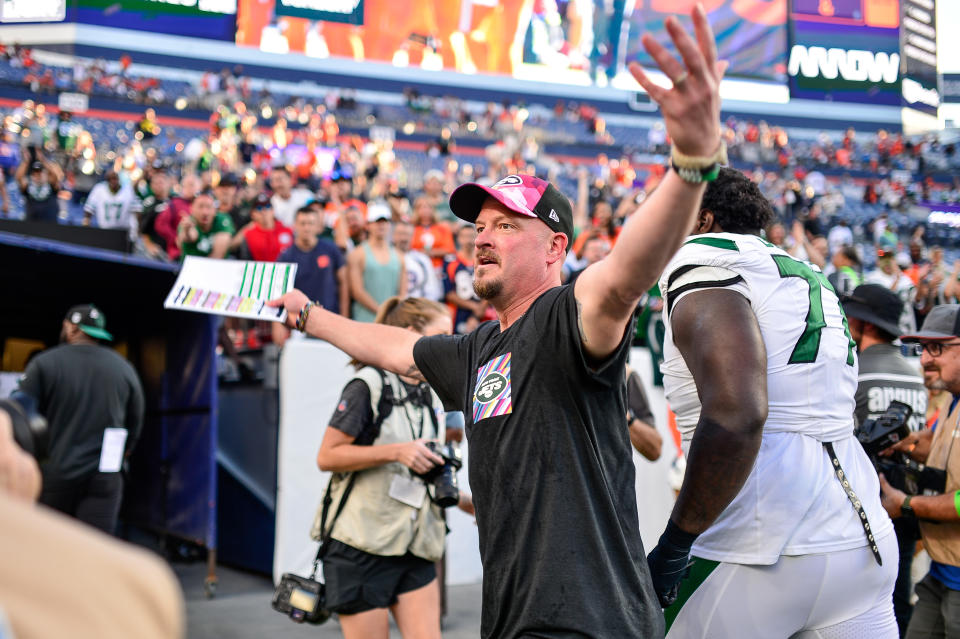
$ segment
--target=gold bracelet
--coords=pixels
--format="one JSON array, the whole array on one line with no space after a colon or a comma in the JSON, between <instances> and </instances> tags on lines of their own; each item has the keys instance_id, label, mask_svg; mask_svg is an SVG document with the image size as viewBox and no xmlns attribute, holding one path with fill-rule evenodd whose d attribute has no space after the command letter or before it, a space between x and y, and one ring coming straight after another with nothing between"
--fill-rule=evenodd
<instances>
[{"instance_id":1,"label":"gold bracelet","mask_svg":"<svg viewBox=\"0 0 960 639\"><path fill-rule=\"evenodd\" d=\"M717 164L724 165L728 163L727 150L725 142L721 140L718 149L710 156L692 156L684 154L677 149L673 144L671 148L671 161L674 166L681 169L693 169L699 171L709 169Z\"/></svg>"}]
</instances>

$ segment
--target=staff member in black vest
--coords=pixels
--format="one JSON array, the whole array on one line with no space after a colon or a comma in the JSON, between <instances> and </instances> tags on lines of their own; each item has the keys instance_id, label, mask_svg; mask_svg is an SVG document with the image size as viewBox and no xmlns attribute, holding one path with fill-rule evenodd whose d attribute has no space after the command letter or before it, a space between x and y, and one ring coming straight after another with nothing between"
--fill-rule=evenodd
<instances>
[{"instance_id":1,"label":"staff member in black vest","mask_svg":"<svg viewBox=\"0 0 960 639\"><path fill-rule=\"evenodd\" d=\"M572 286L561 286L562 267L575 230L570 200L549 183L528 175L508 175L491 187L475 184L462 185L449 198L454 214L477 227L474 288L479 297L489 301L500 316L466 335L421 337L398 328L357 323L308 305L305 295L294 290L272 304L283 305L301 329L330 342L361 361L429 382L449 410L464 410L470 454L470 483L475 503L484 576L481 636L485 639L663 636L664 622L658 594L668 596L683 575L655 557L649 566L640 540L634 469L626 419L624 369L632 338L635 309L693 225L707 182L716 178L727 155L720 136L718 87L726 65L717 61L714 40L705 12L699 5L692 15L696 39L687 34L672 15L665 26L684 61L678 60L646 33L642 42L674 85L669 91L651 82L639 65L630 66L634 77L660 106L673 144L673 168L626 223L610 256L586 269ZM715 482L720 469L707 462L686 481L712 482L715 490L668 525L659 555L686 556L692 537L706 529L741 487L747 472Z\"/></svg>"},{"instance_id":2,"label":"staff member in black vest","mask_svg":"<svg viewBox=\"0 0 960 639\"><path fill-rule=\"evenodd\" d=\"M921 431L925 426L925 415L927 404L927 392L916 361L912 362L902 355L900 347L893 344L900 331L898 325L903 303L897 295L885 287L874 284L864 284L857 287L843 299L843 307L848 319L850 332L858 347L859 371L855 413L858 423L881 417L893 399L911 405L913 412L909 422L912 431ZM920 536L915 518L900 517L893 520L900 551L899 570L894 590L894 610L901 636L905 633L913 608L910 601L911 569L916 541Z\"/></svg>"}]
</instances>

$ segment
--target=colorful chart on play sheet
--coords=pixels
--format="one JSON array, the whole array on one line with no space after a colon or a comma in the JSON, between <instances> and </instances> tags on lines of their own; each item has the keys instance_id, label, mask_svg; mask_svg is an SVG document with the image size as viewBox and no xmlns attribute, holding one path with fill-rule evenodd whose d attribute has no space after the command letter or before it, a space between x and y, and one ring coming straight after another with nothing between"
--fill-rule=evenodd
<instances>
[{"instance_id":1,"label":"colorful chart on play sheet","mask_svg":"<svg viewBox=\"0 0 960 639\"><path fill-rule=\"evenodd\" d=\"M179 275L164 304L165 308L269 321L286 321L286 310L267 306L266 301L280 297L292 289L297 266L295 264L211 259L191 256L185 259Z\"/></svg>"}]
</instances>

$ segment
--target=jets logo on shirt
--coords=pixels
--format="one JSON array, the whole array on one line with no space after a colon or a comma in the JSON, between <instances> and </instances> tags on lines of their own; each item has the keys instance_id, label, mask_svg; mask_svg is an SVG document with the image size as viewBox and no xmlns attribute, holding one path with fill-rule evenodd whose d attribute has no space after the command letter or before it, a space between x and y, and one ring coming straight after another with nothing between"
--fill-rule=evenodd
<instances>
[{"instance_id":1,"label":"jets logo on shirt","mask_svg":"<svg viewBox=\"0 0 960 639\"><path fill-rule=\"evenodd\" d=\"M506 388L507 382L505 377L497 372L491 372L477 385L477 398L480 403L487 403L495 399L501 395Z\"/></svg>"},{"instance_id":2,"label":"jets logo on shirt","mask_svg":"<svg viewBox=\"0 0 960 639\"><path fill-rule=\"evenodd\" d=\"M507 353L491 360L478 370L473 402L473 420L475 424L485 418L506 415L512 413L511 364L511 353Z\"/></svg>"}]
</instances>

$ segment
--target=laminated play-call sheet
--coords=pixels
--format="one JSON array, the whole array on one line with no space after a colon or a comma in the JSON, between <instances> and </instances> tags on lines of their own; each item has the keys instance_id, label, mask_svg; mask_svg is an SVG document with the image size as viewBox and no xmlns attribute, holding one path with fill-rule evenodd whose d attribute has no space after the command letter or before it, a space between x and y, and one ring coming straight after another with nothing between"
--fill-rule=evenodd
<instances>
[{"instance_id":1,"label":"laminated play-call sheet","mask_svg":"<svg viewBox=\"0 0 960 639\"><path fill-rule=\"evenodd\" d=\"M164 308L260 320L286 321L286 311L281 308L273 308L266 305L267 300L278 298L292 289L297 268L296 264L214 259L190 256L185 259L176 282L165 300Z\"/></svg>"}]
</instances>

